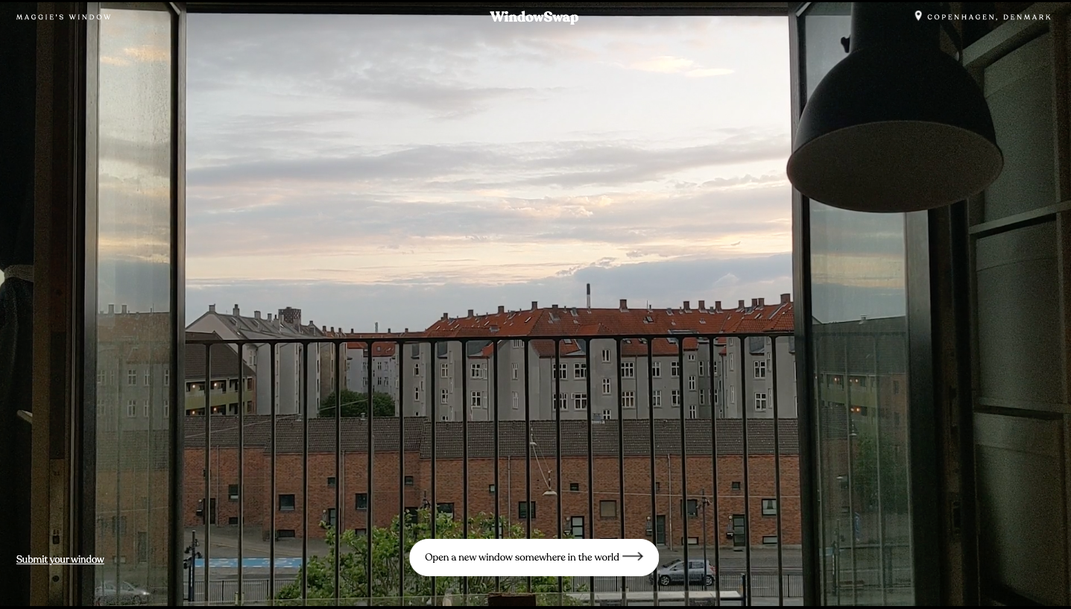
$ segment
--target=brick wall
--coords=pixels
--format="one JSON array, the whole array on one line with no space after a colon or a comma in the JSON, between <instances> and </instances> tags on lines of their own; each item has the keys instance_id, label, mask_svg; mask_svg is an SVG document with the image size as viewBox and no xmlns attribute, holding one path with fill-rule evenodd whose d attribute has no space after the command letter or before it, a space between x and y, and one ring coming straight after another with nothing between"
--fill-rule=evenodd
<instances>
[{"instance_id":1,"label":"brick wall","mask_svg":"<svg viewBox=\"0 0 1071 609\"><path fill-rule=\"evenodd\" d=\"M562 457L561 488L558 496L545 496L545 491L559 487L554 457L530 460L531 499L536 506L532 527L548 536L557 536L559 524L567 530L566 518L583 516L586 536L591 526L589 499L594 501L595 537L620 537L623 516L626 538L648 537L648 520L651 516L651 456L629 456L624 459L624 504L620 505L619 459L597 456L593 460L594 484L589 497L587 457ZM311 538L323 538L324 532L319 525L326 509L336 507L336 488L329 485L328 477L336 477L336 454L315 452L308 456L308 513L303 513L303 457L294 453L279 454L276 458L276 497L271 496L271 460L262 447L248 447L244 459L244 509L246 525L270 530L273 510L276 529L290 529L300 538L305 525ZM434 494L432 490L432 462L417 452L405 452L405 475L413 478L411 487L400 477L398 452L376 451L372 465L374 489L369 498L375 526L387 526L403 507L421 507L424 502L453 503L455 515L460 518L464 509L465 472L462 459L436 459ZM712 458L689 455L686 465L689 499L708 498L707 543L732 544L726 533L734 514L744 514L743 458L739 455L718 456L717 520L714 515ZM497 498L501 516L524 526L518 515L519 504L525 500L526 480L525 458L499 458L499 475L496 483L493 459L468 459L468 514L494 513ZM665 516L667 539L676 547L684 540L682 465L680 455L655 456L656 513ZM749 460L748 482L751 544L761 545L765 536L777 535L777 516L762 515L762 499L775 499L773 455L752 455ZM368 493L368 453L345 452L341 472L341 526L347 529L367 529L367 509L356 509L356 493ZM228 498L229 485L238 483L238 454L234 447L212 447L210 456L211 494L217 501L217 524L225 525L238 516L238 502ZM781 456L781 533L785 544L800 544L800 518L798 456ZM193 446L185 451L184 523L189 527L203 524L196 511L205 495L205 449ZM688 537L701 538L703 511L687 519ZM279 511L278 495L294 494L294 511ZM601 501L614 501L613 516L602 517Z\"/></svg>"}]
</instances>

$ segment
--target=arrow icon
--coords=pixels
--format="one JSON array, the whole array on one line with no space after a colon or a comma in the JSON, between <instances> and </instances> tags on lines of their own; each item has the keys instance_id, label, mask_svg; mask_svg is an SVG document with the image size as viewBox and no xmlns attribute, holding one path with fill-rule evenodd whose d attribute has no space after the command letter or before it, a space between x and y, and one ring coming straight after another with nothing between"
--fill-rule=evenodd
<instances>
[{"instance_id":1,"label":"arrow icon","mask_svg":"<svg viewBox=\"0 0 1071 609\"><path fill-rule=\"evenodd\" d=\"M636 560L641 560L643 556L642 555L639 551L636 555L622 555L622 558L632 558L634 557L638 559Z\"/></svg>"}]
</instances>

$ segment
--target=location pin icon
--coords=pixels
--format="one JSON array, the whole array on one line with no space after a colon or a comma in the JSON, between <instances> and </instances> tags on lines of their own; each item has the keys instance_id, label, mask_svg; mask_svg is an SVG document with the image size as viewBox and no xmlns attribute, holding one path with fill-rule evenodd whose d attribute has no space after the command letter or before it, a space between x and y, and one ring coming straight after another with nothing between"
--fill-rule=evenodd
<instances>
[{"instance_id":1,"label":"location pin icon","mask_svg":"<svg viewBox=\"0 0 1071 609\"><path fill-rule=\"evenodd\" d=\"M916 20L921 20L922 12L921 10L916 10L915 12Z\"/></svg>"}]
</instances>

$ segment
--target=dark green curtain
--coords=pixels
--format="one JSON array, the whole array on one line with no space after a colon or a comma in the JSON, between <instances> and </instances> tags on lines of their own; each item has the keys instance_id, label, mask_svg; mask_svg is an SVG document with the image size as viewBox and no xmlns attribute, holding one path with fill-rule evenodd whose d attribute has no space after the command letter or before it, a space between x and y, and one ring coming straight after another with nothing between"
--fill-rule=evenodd
<instances>
[{"instance_id":1,"label":"dark green curtain","mask_svg":"<svg viewBox=\"0 0 1071 609\"><path fill-rule=\"evenodd\" d=\"M33 286L32 279L33 247L34 140L36 79L36 21L16 18L37 13L37 3L0 4L0 164L0 269L5 271L5 280L0 286L0 477L6 497L4 515L0 520L0 591L0 605L29 605L29 567L15 565L15 556L30 554L30 424L18 417L18 410L31 411L32 339L32 316ZM7 277L8 271L20 278Z\"/></svg>"}]
</instances>

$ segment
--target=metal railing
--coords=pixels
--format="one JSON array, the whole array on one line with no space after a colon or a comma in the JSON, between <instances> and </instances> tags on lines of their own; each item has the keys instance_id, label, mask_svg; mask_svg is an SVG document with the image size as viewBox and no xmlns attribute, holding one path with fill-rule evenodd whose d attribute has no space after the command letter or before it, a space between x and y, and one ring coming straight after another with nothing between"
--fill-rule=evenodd
<instances>
[{"instance_id":1,"label":"metal railing","mask_svg":"<svg viewBox=\"0 0 1071 609\"><path fill-rule=\"evenodd\" d=\"M734 590L747 605L757 595L784 599L803 595L799 572L785 568L786 552L798 561L798 525L786 545L783 515L799 520L799 495L783 493L783 476L798 478L795 416L783 417L777 370L795 367L781 352L790 333L712 334L509 336L486 334L450 338L362 336L187 341L186 350L204 349L204 371L186 370L187 382L213 378L215 359L246 359L247 350L269 350L267 379L257 370L256 392L269 400L254 414L187 416L186 457L203 449L203 481L186 479L186 489L200 488L197 512L183 515L187 528L201 532L203 561L188 576L194 603L263 602L309 604L323 600L370 604L392 597L401 604L439 604L446 595L476 603L488 590L527 592L593 605L607 602L604 592L620 592L620 605L629 603L629 591L645 591L657 606L661 590L688 603L695 594L719 604ZM664 583L662 578L545 578L423 578L408 569L406 551L421 535L468 537L646 537L663 548L662 564L669 559L712 561L719 575L709 580ZM396 364L386 391L397 399L392 416L377 413L375 344ZM343 416L343 392L359 377L365 405L355 416ZM491 463L493 507L482 512L470 482L487 479L488 459ZM301 563L298 572L277 573L280 546ZM279 468L284 468L286 490L294 490L294 454L300 461L300 492L280 494ZM513 496L514 459L522 459L523 495L518 502ZM554 522L547 530L533 529L533 521L547 523L536 508L553 502ZM363 343L359 375L346 362L351 343ZM246 404L246 367L238 363L238 404ZM331 497L316 526L309 498ZM586 478L586 500L578 482L563 488L563 458L574 479ZM353 477L359 481L353 509L347 511L342 489L353 491ZM323 382L323 364L310 367L310 356L330 362L330 380ZM234 462L234 478L220 481L223 461ZM333 491L313 487L312 476L333 480ZM213 561L221 554L236 554L232 568ZM267 569L250 567L247 558L265 556ZM610 401L609 417L595 416L596 405ZM276 385L292 373L284 400ZM326 386L335 403L316 404ZM352 464L364 456L364 475L355 475ZM250 484L248 459L255 459L254 475L263 478ZM250 527L264 531L260 541L245 534ZM283 348L298 354L296 359L276 357ZM728 485L724 468L731 466L733 479ZM247 512L252 504L271 514ZM211 413L208 394L203 413ZM625 386L633 388L627 404Z\"/></svg>"}]
</instances>

